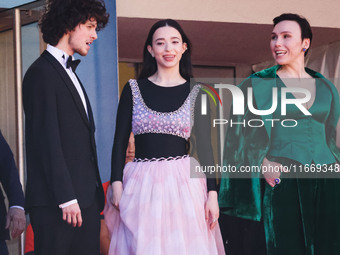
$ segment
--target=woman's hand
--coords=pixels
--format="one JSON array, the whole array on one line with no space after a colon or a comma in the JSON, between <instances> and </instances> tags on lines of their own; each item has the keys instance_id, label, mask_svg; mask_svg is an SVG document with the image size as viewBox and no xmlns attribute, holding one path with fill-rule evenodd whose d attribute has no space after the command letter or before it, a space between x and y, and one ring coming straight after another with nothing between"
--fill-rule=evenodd
<instances>
[{"instance_id":1,"label":"woman's hand","mask_svg":"<svg viewBox=\"0 0 340 255\"><path fill-rule=\"evenodd\" d=\"M272 187L274 187L276 184L275 180L281 177L281 173L283 170L283 166L280 164L276 162L272 161L270 161L266 158L265 157L262 163L262 172L267 183Z\"/></svg>"},{"instance_id":2,"label":"woman's hand","mask_svg":"<svg viewBox=\"0 0 340 255\"><path fill-rule=\"evenodd\" d=\"M211 219L210 228L211 230L217 225L219 216L219 209L217 196L217 192L215 191L209 191L208 194L208 198L205 207L205 217L206 221L210 221L208 220Z\"/></svg>"},{"instance_id":3,"label":"woman's hand","mask_svg":"<svg viewBox=\"0 0 340 255\"><path fill-rule=\"evenodd\" d=\"M122 195L123 189L123 185L121 181L114 181L112 184L112 195L111 202L114 207L118 210L119 210L119 203Z\"/></svg>"}]
</instances>

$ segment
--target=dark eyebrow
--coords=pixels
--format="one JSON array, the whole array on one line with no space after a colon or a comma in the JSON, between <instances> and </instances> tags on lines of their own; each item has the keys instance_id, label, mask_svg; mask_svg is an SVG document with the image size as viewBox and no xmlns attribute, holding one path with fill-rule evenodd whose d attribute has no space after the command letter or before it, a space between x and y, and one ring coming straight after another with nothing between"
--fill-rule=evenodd
<instances>
[{"instance_id":1,"label":"dark eyebrow","mask_svg":"<svg viewBox=\"0 0 340 255\"><path fill-rule=\"evenodd\" d=\"M154 41L162 40L165 40L165 38L158 38ZM171 37L172 41L173 39L177 39L180 40L180 38L176 37Z\"/></svg>"},{"instance_id":2,"label":"dark eyebrow","mask_svg":"<svg viewBox=\"0 0 340 255\"><path fill-rule=\"evenodd\" d=\"M88 25L94 26L97 26L97 22L95 21L90 21L89 20Z\"/></svg>"}]
</instances>

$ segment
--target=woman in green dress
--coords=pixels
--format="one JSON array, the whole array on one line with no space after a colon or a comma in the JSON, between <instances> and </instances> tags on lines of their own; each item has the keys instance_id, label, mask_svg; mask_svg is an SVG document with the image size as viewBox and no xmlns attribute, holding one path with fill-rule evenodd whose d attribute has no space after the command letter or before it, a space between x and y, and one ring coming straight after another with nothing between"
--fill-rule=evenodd
<instances>
[{"instance_id":1,"label":"woman in green dress","mask_svg":"<svg viewBox=\"0 0 340 255\"><path fill-rule=\"evenodd\" d=\"M335 173L339 168L340 152L335 143L336 128L339 118L339 95L334 85L320 74L304 67L304 58L312 42L312 33L308 20L295 14L282 14L274 19L274 25L270 45L273 56L278 65L254 74L247 79L239 86L243 92L252 87L255 108L262 111L270 109L273 104L273 90L277 89L278 103L276 109L266 115L259 116L252 113L252 109L246 108L245 115L232 117L234 122L262 119L263 126L246 125L229 128L225 144L224 165L233 165L239 168L246 166L259 166L263 173L249 173L248 179L236 179L225 176L221 181L219 200L221 209L228 209L226 213L233 216L259 221L263 219L264 223L268 255L325 255L339 254L340 248L340 173ZM285 105L280 102L285 98L295 103ZM279 171L263 171L276 167ZM309 93L310 99L304 99ZM262 174L266 182L261 181Z\"/></svg>"}]
</instances>

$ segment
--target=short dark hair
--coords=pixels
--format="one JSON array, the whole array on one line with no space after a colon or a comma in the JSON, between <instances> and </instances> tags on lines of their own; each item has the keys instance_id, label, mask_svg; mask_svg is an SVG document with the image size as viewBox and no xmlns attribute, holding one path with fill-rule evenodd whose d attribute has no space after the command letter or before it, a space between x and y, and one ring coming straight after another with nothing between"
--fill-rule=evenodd
<instances>
[{"instance_id":1,"label":"short dark hair","mask_svg":"<svg viewBox=\"0 0 340 255\"><path fill-rule=\"evenodd\" d=\"M310 25L306 18L303 17L297 14L289 13L285 13L278 16L273 19L273 25L274 27L279 23L286 20L293 21L297 22L299 24L301 32L301 36L302 40L305 39L310 39L310 46L311 46L313 34L312 36L312 30ZM307 49L304 55L306 56L309 49Z\"/></svg>"},{"instance_id":2,"label":"short dark hair","mask_svg":"<svg viewBox=\"0 0 340 255\"><path fill-rule=\"evenodd\" d=\"M62 37L68 31L72 31L78 24L84 24L88 20L94 18L97 22L97 31L105 27L108 21L109 15L106 11L105 3L101 0L49 0L45 7L45 11L41 18L39 22L44 41L52 45L53 46L57 45L59 41Z\"/></svg>"},{"instance_id":3,"label":"short dark hair","mask_svg":"<svg viewBox=\"0 0 340 255\"><path fill-rule=\"evenodd\" d=\"M147 78L152 75L157 71L157 64L155 58L152 57L148 50L148 45L152 46L152 41L155 31L159 28L167 26L175 28L181 35L183 43L187 43L187 50L183 54L179 64L179 70L181 75L184 79L189 80L193 77L192 73L191 52L191 43L189 39L177 21L170 19L164 19L166 20L161 20L157 22L152 26L150 30L144 46L143 53L143 67L141 72L139 76L139 79Z\"/></svg>"}]
</instances>

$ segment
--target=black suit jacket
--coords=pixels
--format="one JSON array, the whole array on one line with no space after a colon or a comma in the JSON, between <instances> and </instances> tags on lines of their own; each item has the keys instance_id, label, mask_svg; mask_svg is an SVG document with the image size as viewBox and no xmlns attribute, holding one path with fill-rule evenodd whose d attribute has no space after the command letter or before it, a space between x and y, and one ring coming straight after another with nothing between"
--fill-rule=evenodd
<instances>
[{"instance_id":1,"label":"black suit jacket","mask_svg":"<svg viewBox=\"0 0 340 255\"><path fill-rule=\"evenodd\" d=\"M0 130L0 181L2 185L7 196L9 202L9 206L24 206L24 197L21 184L19 179L19 175L15 163L12 152L6 141L2 135ZM6 220L6 216L7 212L4 201L4 196L0 188L0 240L9 239L9 232L5 228Z\"/></svg>"},{"instance_id":2,"label":"black suit jacket","mask_svg":"<svg viewBox=\"0 0 340 255\"><path fill-rule=\"evenodd\" d=\"M25 113L26 146L27 172L26 207L29 211L30 207L40 206L55 206L77 198L80 208L86 208L92 205L94 199L98 199L101 210L104 205L104 196L98 168L94 133L95 129L91 107L85 91L83 88L87 104L88 116L87 116L80 97L73 83L60 63L49 53L49 52L44 51L40 57L31 65L25 75L23 83L23 101Z\"/></svg>"}]
</instances>

